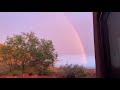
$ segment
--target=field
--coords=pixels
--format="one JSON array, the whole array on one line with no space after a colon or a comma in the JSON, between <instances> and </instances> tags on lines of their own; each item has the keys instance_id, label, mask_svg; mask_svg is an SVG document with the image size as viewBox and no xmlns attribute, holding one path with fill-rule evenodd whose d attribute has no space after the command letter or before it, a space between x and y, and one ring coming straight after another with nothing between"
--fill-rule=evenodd
<instances>
[{"instance_id":1,"label":"field","mask_svg":"<svg viewBox=\"0 0 120 90\"><path fill-rule=\"evenodd\" d=\"M87 75L91 78L96 78L96 70L94 69L85 69L85 73L86 72L90 75Z\"/></svg>"},{"instance_id":2,"label":"field","mask_svg":"<svg viewBox=\"0 0 120 90\"><path fill-rule=\"evenodd\" d=\"M25 73L21 76L0 76L0 78L62 78L60 77L59 76L59 75L45 76L31 75L27 74L29 73ZM94 69L85 69L85 71L88 75L89 77L87 78L95 78L96 76L96 70ZM56 71L54 72L60 72L56 69L55 68Z\"/></svg>"}]
</instances>

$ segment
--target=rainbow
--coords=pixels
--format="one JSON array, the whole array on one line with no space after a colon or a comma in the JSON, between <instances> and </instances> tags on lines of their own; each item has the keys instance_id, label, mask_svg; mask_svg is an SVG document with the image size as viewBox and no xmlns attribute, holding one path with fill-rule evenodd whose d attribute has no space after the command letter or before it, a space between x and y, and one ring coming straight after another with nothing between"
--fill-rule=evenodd
<instances>
[{"instance_id":1,"label":"rainbow","mask_svg":"<svg viewBox=\"0 0 120 90\"><path fill-rule=\"evenodd\" d=\"M63 13L63 15L66 20L67 22L68 20L68 22L71 26L75 36L77 39L79 43L79 45L81 49L82 54L82 58L85 62L86 64L87 62L86 57L85 50L80 37L77 32L77 31L74 26L70 21L68 17Z\"/></svg>"}]
</instances>

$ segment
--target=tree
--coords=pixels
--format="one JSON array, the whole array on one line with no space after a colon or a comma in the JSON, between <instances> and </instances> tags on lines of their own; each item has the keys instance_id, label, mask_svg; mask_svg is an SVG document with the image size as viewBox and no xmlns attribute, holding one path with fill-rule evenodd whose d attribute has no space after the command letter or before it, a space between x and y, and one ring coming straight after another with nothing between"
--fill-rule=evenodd
<instances>
[{"instance_id":1,"label":"tree","mask_svg":"<svg viewBox=\"0 0 120 90\"><path fill-rule=\"evenodd\" d=\"M36 35L32 32L28 33L22 33L18 35L14 35L11 37L7 37L7 39L4 45L0 47L0 53L1 57L6 64L7 64L13 68L21 67L22 68L22 72L24 72L25 68L25 67L29 66L33 67L37 67L39 69L42 67L46 68L50 66L53 66L55 62L57 59L57 53L55 53L55 50L53 44L51 40L39 39L38 37L34 36Z\"/></svg>"}]
</instances>

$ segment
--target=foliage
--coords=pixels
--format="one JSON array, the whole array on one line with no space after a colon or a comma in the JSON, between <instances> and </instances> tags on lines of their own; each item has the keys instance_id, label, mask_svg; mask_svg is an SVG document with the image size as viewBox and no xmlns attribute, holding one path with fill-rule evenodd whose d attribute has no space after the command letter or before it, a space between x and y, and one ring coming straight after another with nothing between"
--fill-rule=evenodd
<instances>
[{"instance_id":1,"label":"foliage","mask_svg":"<svg viewBox=\"0 0 120 90\"><path fill-rule=\"evenodd\" d=\"M14 76L18 76L22 75L22 73L21 69L15 69L11 70L11 72L7 75Z\"/></svg>"},{"instance_id":2,"label":"foliage","mask_svg":"<svg viewBox=\"0 0 120 90\"><path fill-rule=\"evenodd\" d=\"M2 60L2 62L6 63L10 68L10 72L12 72L13 67L14 69L18 67L23 71L21 72L25 72L26 67L36 67L37 69L41 69L41 67L48 68L46 67L53 66L55 61L56 61L57 57L57 54L54 52L55 50L53 46L53 44L51 40L39 39L38 37L34 36L36 35L32 32L28 33L22 33L18 35L14 35L11 37L7 37L7 39L3 46L2 44L0 47L0 57Z\"/></svg>"},{"instance_id":3,"label":"foliage","mask_svg":"<svg viewBox=\"0 0 120 90\"><path fill-rule=\"evenodd\" d=\"M51 70L48 68L46 69L40 69L39 71L39 75L45 76L43 75L48 76L49 76L53 74L53 70Z\"/></svg>"},{"instance_id":4,"label":"foliage","mask_svg":"<svg viewBox=\"0 0 120 90\"><path fill-rule=\"evenodd\" d=\"M25 72L29 74L30 75L38 75L39 74L39 70L35 67L31 67L29 66L25 68Z\"/></svg>"},{"instance_id":5,"label":"foliage","mask_svg":"<svg viewBox=\"0 0 120 90\"><path fill-rule=\"evenodd\" d=\"M0 64L0 76L7 75L10 73L9 70L9 66L4 63Z\"/></svg>"},{"instance_id":6,"label":"foliage","mask_svg":"<svg viewBox=\"0 0 120 90\"><path fill-rule=\"evenodd\" d=\"M71 65L66 64L65 66L61 66L60 69L61 70L60 73L60 77L67 78L85 78L86 76L86 74L83 67L81 66L75 65L69 64Z\"/></svg>"}]
</instances>

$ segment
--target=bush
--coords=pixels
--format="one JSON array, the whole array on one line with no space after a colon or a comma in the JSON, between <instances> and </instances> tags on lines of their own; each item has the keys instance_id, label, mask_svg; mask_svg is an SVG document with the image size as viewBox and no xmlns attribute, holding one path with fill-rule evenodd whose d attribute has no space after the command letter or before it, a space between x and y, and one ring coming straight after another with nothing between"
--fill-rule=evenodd
<instances>
[{"instance_id":1,"label":"bush","mask_svg":"<svg viewBox=\"0 0 120 90\"><path fill-rule=\"evenodd\" d=\"M0 65L0 76L4 75L8 75L10 71L9 70L9 66L4 63L3 63L1 64Z\"/></svg>"},{"instance_id":2,"label":"bush","mask_svg":"<svg viewBox=\"0 0 120 90\"><path fill-rule=\"evenodd\" d=\"M60 68L60 77L67 78L85 78L87 76L85 72L83 67L82 66L74 65L70 64L72 65L68 65L62 66Z\"/></svg>"},{"instance_id":3,"label":"bush","mask_svg":"<svg viewBox=\"0 0 120 90\"><path fill-rule=\"evenodd\" d=\"M49 76L53 74L53 71L49 69L41 69L40 68L39 73L38 75L42 75Z\"/></svg>"},{"instance_id":4,"label":"bush","mask_svg":"<svg viewBox=\"0 0 120 90\"><path fill-rule=\"evenodd\" d=\"M25 72L29 73L30 77L31 76L34 74L38 74L39 72L37 68L35 67L31 67L29 66L25 68Z\"/></svg>"},{"instance_id":5,"label":"bush","mask_svg":"<svg viewBox=\"0 0 120 90\"><path fill-rule=\"evenodd\" d=\"M22 75L22 71L21 70L17 70L15 69L13 70L8 74L14 76L18 76Z\"/></svg>"},{"instance_id":6,"label":"bush","mask_svg":"<svg viewBox=\"0 0 120 90\"><path fill-rule=\"evenodd\" d=\"M0 66L0 74L1 76L6 75L11 75L15 76L22 75L22 70L21 69L17 67L18 68L14 68L9 66L5 63L1 63Z\"/></svg>"}]
</instances>

